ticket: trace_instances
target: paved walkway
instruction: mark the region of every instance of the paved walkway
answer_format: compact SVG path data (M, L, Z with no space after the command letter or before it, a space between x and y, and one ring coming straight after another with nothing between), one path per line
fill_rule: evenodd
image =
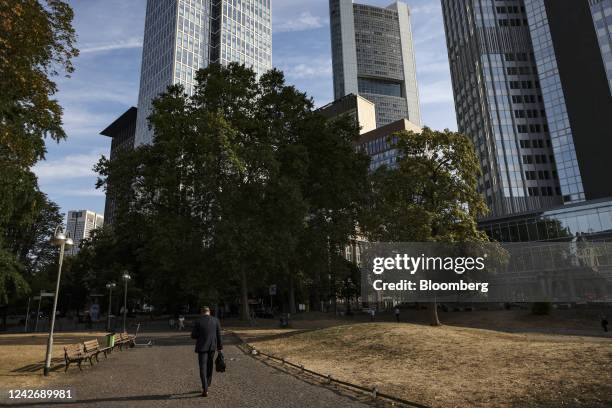
M236 347L237 339L226 337L229 343L224 350L227 363L227 372L214 375L208 398L200 398L201 388L199 381L197 361L189 333L175 333L161 334L143 334L141 341L145 338L152 338L155 346L148 348L138 348L115 352L104 362L104 357L92 368L84 366L83 372L79 373L77 368L71 366L67 375L59 372L55 376L60 379L53 389L70 388L77 398L68 403L53 404L54 407L199 407L335 407L366 407L362 402L324 387L313 385L278 370L248 356ZM31 400L18 406L50 407L49 402Z

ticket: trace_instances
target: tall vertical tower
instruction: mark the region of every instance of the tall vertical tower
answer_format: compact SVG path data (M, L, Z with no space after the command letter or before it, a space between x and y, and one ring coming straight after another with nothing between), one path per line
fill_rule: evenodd
M589 0L591 8L591 12L602 55L602 57L606 70L607 77L609 84L611 94L612 92L612 0Z
M587 0L442 0L442 4L459 131L470 136L474 142L483 172L479 185L494 216L543 209L559 204L612 196L612 188L603 179L603 174L612 172L610 160L596 148L612 145L610 138L602 138L601 134L612 134L611 125L604 112L611 107L607 83L602 81L605 76L591 20Z
M357 94L374 103L376 107L377 126L382 126L406 118L416 124L421 126L419 100L409 7L404 3L396 2L386 8L357 4L353 4L352 0L330 0L330 18L334 88L335 100L350 94Z
M260 75L272 68L272 47L271 0L148 0L146 14L135 146L153 142L153 132L149 130L147 118L150 114L152 100L172 84L182 84L189 95L193 93L196 71L213 63L226 64L230 62L238 62L253 68Z

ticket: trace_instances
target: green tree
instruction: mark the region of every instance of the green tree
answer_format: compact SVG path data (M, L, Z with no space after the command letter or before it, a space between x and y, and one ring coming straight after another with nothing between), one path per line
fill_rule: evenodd
M421 134L405 131L396 133L399 158L394 168L385 166L378 168L370 177L371 186L369 204L363 214L363 227L370 241L405 242L438 242L443 243L488 242L486 234L477 229L477 218L488 211L482 195L477 191L477 181L480 174L480 167L471 141L464 135L446 130L442 132L424 128ZM437 304L429 304L432 325L439 325Z
M40 1L32 0L1 0L0 5L0 173L2 177L0 184L0 301L7 301L9 296L27 291L27 284L21 273L33 267L28 259L34 254L34 259L41 260L40 240L47 232L46 227L40 232L40 217L47 215L55 217L58 213L48 214L53 206L39 190L35 177L30 169L35 163L45 157L45 137L58 141L65 138L61 119L62 109L53 96L58 89L52 78L63 72L70 74L73 70L71 59L79 54L74 46L75 34L72 24L73 12L66 2L57 0ZM27 247L27 240L32 247Z
M302 260L301 247L305 236L316 236L327 245L327 236L340 244L354 230L357 201L351 194L359 183L365 187L367 159L353 150L352 141L358 132L348 121L329 122L313 111L312 101L304 94L285 84L282 73L273 70L257 79L253 71L238 64L226 66L212 65L198 73L195 94L189 99L178 85L171 88L153 103L153 110L149 120L154 132L154 143L118 157L112 161L102 158L96 170L102 175L98 184L120 199L114 234L123 234L126 241L139 242L136 254L139 269L150 284L149 291L158 291L157 299L165 298L169 301L190 299L189 303L226 297L240 298L242 316L247 319L249 294L277 279L285 281L294 297L295 278L304 276L298 265Z

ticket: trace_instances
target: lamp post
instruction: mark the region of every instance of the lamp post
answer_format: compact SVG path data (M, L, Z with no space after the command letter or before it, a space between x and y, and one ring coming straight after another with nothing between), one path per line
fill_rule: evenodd
M107 331L110 332L111 328L111 315L112 295L112 289L116 287L116 283L112 282L106 283L106 287L109 291L109 300L107 318Z
M124 296L123 317L123 332L126 332L127 306L127 288L128 282L131 278L131 277L127 271L125 271L122 277L124 281Z
M58 225L55 230L53 238L51 240L51 244L60 248L58 267L58 272L53 304L49 334L47 345L44 371L44 375L48 376L50 369L52 353L54 328L59 291L61 277L61 273L64 254L65 249L73 246L73 240L61 230L61 226Z

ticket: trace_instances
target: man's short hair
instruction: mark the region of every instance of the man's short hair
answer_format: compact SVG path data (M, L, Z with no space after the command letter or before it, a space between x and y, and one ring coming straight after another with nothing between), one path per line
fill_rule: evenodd
M210 313L210 308L208 306L205 306L201 307L201 313Z

